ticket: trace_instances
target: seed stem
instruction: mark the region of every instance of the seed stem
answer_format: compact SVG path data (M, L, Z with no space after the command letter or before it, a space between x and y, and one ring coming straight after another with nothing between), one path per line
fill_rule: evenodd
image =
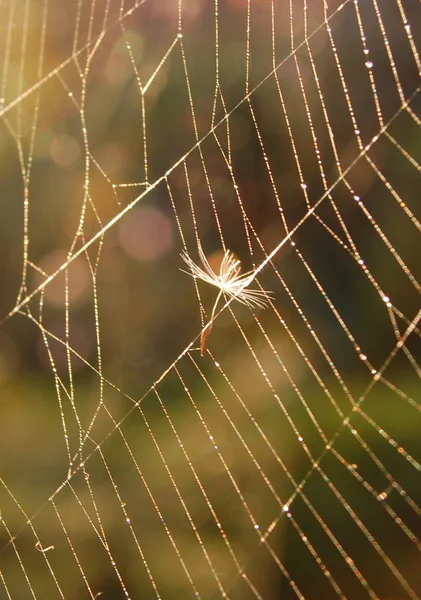
M213 307L211 314L210 320L207 324L202 331L201 338L201 342L200 346L201 356L204 356L206 349L208 336L210 335L214 320L217 307L221 298L223 294L223 290L220 289L215 301Z

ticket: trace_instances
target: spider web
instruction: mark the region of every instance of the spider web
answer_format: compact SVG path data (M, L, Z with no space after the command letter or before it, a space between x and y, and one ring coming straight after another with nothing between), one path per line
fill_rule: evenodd
M0 335L0 599L99 598L259 598L421 598L420 336L421 126L420 82L421 4L416 0L322 0L108 1L9 0L1 4L1 177L2 317ZM220 304L203 358L199 340L215 302L215 288L181 273L183 251L197 263L200 246L215 271L228 248L254 276L253 288L271 291L266 309L252 309L232 300Z

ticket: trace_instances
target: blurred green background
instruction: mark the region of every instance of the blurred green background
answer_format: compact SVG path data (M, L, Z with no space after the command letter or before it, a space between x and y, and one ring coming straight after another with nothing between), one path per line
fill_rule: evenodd
M420 308L420 110L419 87L420 5L412 2L352 3L239 1L144 2L131 8L107 2L9 1L1 5L2 59L0 162L1 193L0 466L0 598L172 598L232 598L296 599L292 579L305 599L421 597L419 570L420 502L420 331L418 325L389 363L385 363ZM216 291L199 283L200 303L192 279L181 272L183 248L197 261L197 239L216 270L222 256L222 238L248 271L258 265L287 235L323 195L324 200L259 274L259 283L274 294L267 309L256 312L234 303L218 317L209 339L209 355L199 357L200 307L210 314ZM40 285L96 236L96 240L41 290ZM327 440L338 433L332 451L324 452ZM379 382L372 376L386 364ZM312 460L322 455L319 472ZM194 339L193 350L179 357ZM301 481L304 496L294 490ZM360 399L362 411L351 408Z

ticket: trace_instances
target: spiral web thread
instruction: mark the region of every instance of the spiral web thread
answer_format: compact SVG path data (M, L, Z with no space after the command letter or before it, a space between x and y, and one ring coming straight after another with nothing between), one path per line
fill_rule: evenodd
M18 322L23 331L37 332L51 393L47 401L31 384L3 396L2 411L0 598L421 598L419 569L421 522L420 410L421 265L419 256L421 159L420 82L421 4L417 1L346 0L343 4L318 0L153 3L74 0L66 10L66 41L58 45L60 4L48 0L2 3L1 150L5 168L20 174L17 197L3 188L3 221L19 235L19 290L1 320L4 332ZM107 278L122 228L147 203L156 203L172 229L173 243L165 258L153 265L158 280L169 278L176 291L151 283L139 266L142 292L163 308L159 318L170 320L147 333L171 344L171 356L142 371L142 392L113 365L109 316L123 308L106 304ZM233 301L222 303L202 358L198 340L210 314L212 290L179 272L181 250L197 262L199 244L214 263L230 248L255 272L254 288L271 290L266 309L252 310ZM108 136L101 80L112 77L123 108L129 103L140 153L127 148L118 166L106 161L96 138ZM44 197L50 176L63 188L66 232L41 243ZM86 308L95 346L88 351L73 341L78 306L73 302L81 271L90 283ZM175 91L167 125L175 118L177 132L159 144L151 135L154 109L170 84ZM63 289L63 304L54 306L54 328L49 292L60 279ZM74 150L83 165L70 179L67 160ZM61 250L60 261L47 270L46 251ZM60 124L72 119L79 136L64 135ZM176 148L165 160L156 154L167 144ZM20 471L7 465L20 452L23 456ZM141 306L150 320L156 318L152 305ZM191 329L176 328L177 319L191 322ZM109 65L118 47L118 69ZM13 432L23 420L28 431ZM29 412L14 412L16 402ZM18 377L30 377L27 365Z

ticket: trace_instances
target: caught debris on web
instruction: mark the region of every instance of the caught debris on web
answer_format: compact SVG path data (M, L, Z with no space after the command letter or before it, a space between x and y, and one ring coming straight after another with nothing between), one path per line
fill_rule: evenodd
M189 267L189 271L182 270L196 279L200 279L218 288L219 292L214 303L209 322L202 330L200 347L202 357L206 350L207 340L211 331L213 324L217 307L222 297L233 299L251 308L256 307L262 308L266 306L269 297L272 293L265 290L247 289L250 284L254 279L255 275L254 270L241 274L241 263L230 250L226 250L220 265L219 274L215 273L206 257L200 244L198 248L200 260L204 268L199 266L190 258L186 252L181 253L181 257Z

